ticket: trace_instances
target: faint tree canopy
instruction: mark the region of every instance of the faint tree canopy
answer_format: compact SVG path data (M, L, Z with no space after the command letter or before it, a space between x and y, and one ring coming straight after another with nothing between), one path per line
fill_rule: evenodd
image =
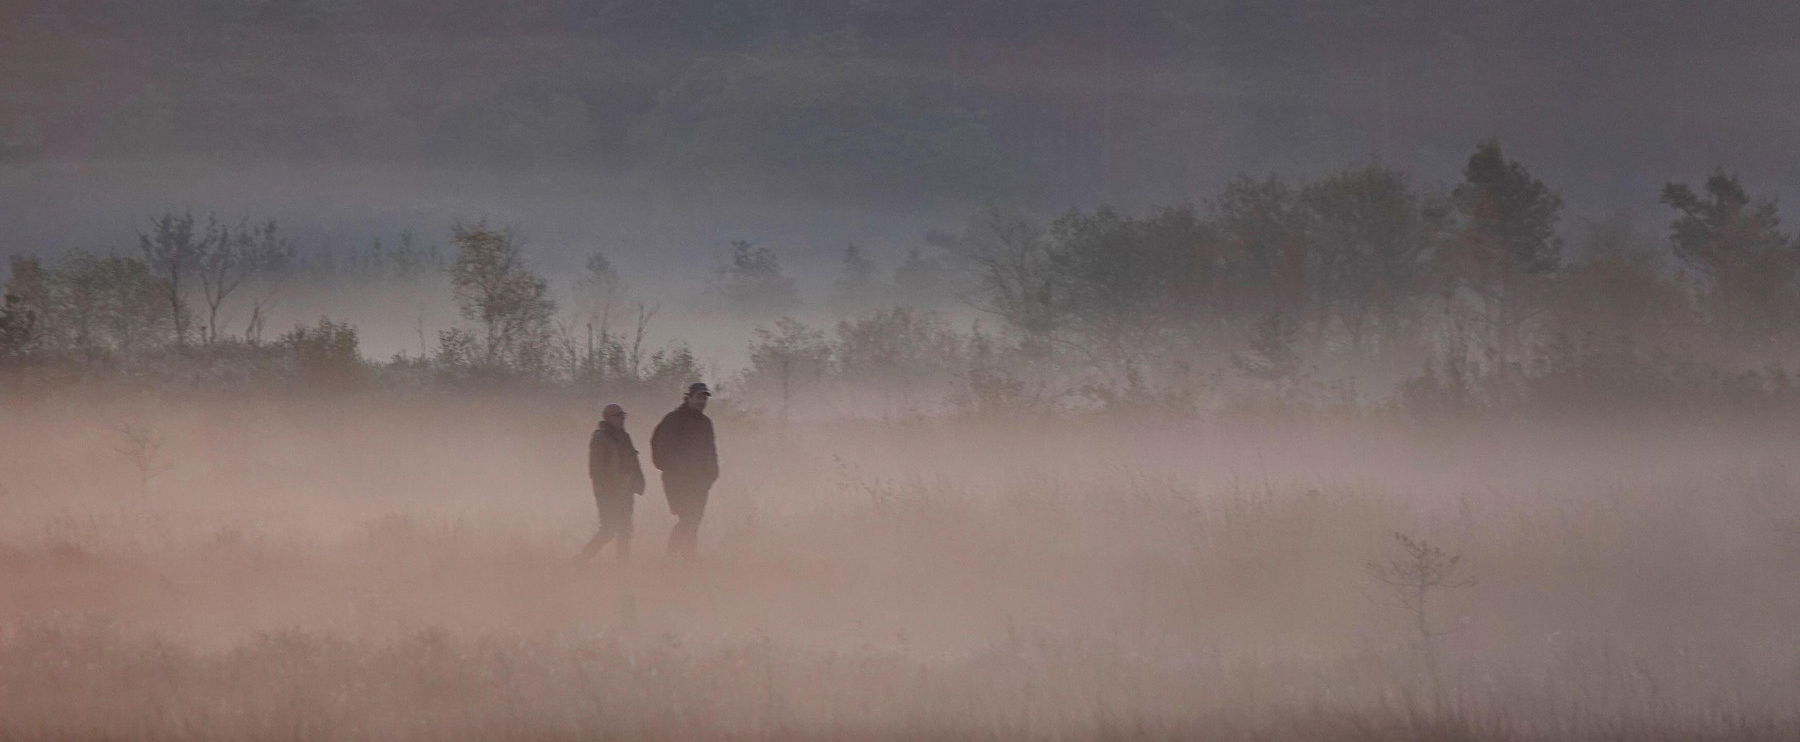
M551 320L557 305L549 296L546 281L526 268L520 249L509 232L490 228L484 220L471 224L458 224L453 229L453 240L458 255L451 267L451 285L463 318L479 322L482 332L477 352L486 364L537 368L546 362Z
M801 303L793 279L785 274L777 257L770 248L741 240L732 242L732 252L728 262L720 271L713 291L731 310L755 313L779 312L792 309Z

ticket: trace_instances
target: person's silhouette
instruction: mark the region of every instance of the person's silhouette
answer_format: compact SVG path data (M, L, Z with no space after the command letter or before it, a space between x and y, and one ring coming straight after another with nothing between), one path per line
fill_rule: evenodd
M604 407L601 420L589 440L589 471L601 523L600 528L576 557L578 564L589 560L610 542L616 540L618 560L623 564L629 561L634 498L645 490L645 481L636 450L625 428L626 411L618 404L609 404Z
M661 471L665 494L671 511L678 519L670 535L668 552L671 556L691 559L696 554L698 529L706 506L709 489L720 475L712 421L703 413L711 394L705 384L696 382L688 387L680 406L666 415L654 430L651 443L653 464Z

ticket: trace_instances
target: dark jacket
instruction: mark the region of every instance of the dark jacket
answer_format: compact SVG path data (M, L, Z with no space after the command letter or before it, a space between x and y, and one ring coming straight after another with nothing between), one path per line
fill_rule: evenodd
M706 415L684 404L666 415L653 431L651 444L653 464L666 475L678 477L697 483L709 484L717 479L719 471L712 421Z
M589 450L589 473L597 492L608 494L642 494L645 488L645 481L636 450L628 433L624 430L602 421L590 437Z

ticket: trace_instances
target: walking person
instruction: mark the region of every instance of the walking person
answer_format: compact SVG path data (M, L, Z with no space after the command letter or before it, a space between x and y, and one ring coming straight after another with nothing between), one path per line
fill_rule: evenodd
M707 501L709 489L718 478L719 470L712 421L703 413L711 394L705 384L696 382L689 386L679 407L668 413L654 429L651 443L653 464L661 472L665 492L671 512L678 520L672 530L668 545L668 555L692 560L697 550L697 534Z
M616 540L618 562L623 565L629 562L634 498L644 492L645 480L636 450L625 426L626 411L619 404L607 404L603 410L601 420L589 440L589 473L600 518L600 528L575 558L576 563L585 563L609 543Z

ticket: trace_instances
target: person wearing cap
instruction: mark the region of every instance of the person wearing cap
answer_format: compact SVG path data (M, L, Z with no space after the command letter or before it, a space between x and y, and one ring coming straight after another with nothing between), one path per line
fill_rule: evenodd
M671 532L668 548L670 556L692 559L697 549L697 533L705 508L710 487L718 479L719 471L712 421L703 413L711 394L705 384L696 382L689 386L679 406L664 417L654 430L651 443L653 465L662 472L664 490L671 512L678 520Z
M634 497L644 492L645 481L636 449L625 427L626 412L619 404L609 404L604 407L601 420L589 440L589 471L601 523L600 528L575 558L576 563L585 563L610 542L616 540L618 561L622 564L629 562Z

